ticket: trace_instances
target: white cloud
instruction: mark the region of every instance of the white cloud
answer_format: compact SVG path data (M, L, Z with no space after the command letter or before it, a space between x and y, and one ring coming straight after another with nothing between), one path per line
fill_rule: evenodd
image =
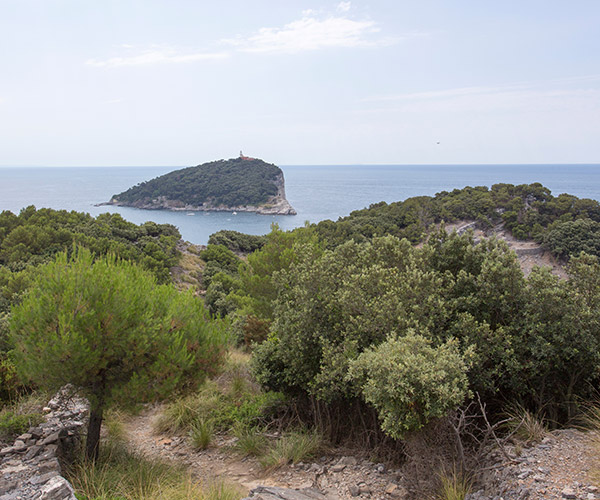
M548 96L547 97L559 95L566 93L580 93L588 90L579 88L569 89L573 84L579 84L589 82L600 82L600 75L585 75L587 76L572 77L550 80L543 82L522 82L497 86L475 86L429 91L377 96L368 97L362 100L367 102L388 101L406 101L439 100L490 95L514 95L517 93L529 93Z
M353 20L346 17L332 16L320 19L311 14L289 23L280 28L262 28L255 34L248 37L239 36L233 39L223 40L223 42L230 44L243 52L266 53L294 53L329 48L368 47L375 47L388 45L396 43L398 39L376 37L381 30L373 20Z
M232 52L259 53L295 53L330 48L380 47L395 44L402 38L423 35L418 33L413 33L396 38L378 36L381 30L375 22L369 19L355 20L348 17L345 13L351 9L351 1L342 1L337 6L338 14L329 14L311 9L303 10L301 18L279 27L262 27L255 34L248 36L239 35L233 38L220 40L220 44L227 44L231 50L218 51L185 51L180 49L155 45L141 49L129 44L121 44L117 47L125 51L125 55L104 59L90 59L85 62L88 66L111 68L165 64L189 63L207 60L222 59L231 56Z
M139 66L172 63L188 63L206 60L223 59L230 55L226 52L195 52L187 53L178 51L174 49L150 49L137 54L120 57L115 57L103 60L91 59L86 61L87 65L98 67L112 67Z
M343 1L339 3L337 7L337 10L341 12L347 12L350 10L351 6L351 2L349 1Z

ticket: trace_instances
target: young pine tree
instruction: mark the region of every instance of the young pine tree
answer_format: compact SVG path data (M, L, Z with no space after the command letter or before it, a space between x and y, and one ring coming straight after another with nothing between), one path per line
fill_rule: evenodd
M180 385L214 367L218 360L221 338L219 327L210 320L199 301L190 294L181 294L169 285L157 285L154 276L137 266L109 255L95 259L87 249L78 248L69 256L65 253L59 254L55 261L42 267L38 277L21 304L13 308L11 319L11 334L18 372L23 379L45 388L56 389L70 382L89 399L91 405L86 450L88 458L95 459L98 455L100 431L104 410L115 401L135 401L167 393Z

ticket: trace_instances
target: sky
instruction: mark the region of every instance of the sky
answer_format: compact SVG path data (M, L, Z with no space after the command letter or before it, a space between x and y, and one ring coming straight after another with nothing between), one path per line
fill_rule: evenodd
M586 163L600 163L600 0L353 0L349 1L250 0L0 0L0 165L106 166L113 165L162 165L185 166L243 154L281 165L339 164Z

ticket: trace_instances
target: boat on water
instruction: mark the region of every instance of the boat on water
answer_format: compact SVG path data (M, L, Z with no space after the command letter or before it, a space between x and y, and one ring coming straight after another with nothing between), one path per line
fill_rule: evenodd
M185 215L189 216L193 216L196 214L192 212L189 212Z

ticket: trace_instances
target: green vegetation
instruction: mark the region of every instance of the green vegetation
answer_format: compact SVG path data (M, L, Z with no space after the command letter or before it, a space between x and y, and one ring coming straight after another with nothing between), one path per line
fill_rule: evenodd
M69 256L65 253L59 254L55 260L39 268L36 279L21 304L12 309L11 330L16 365L23 380L30 381L41 387L55 390L70 382L90 400L91 407L87 438L87 454L90 459L97 457L100 431L104 410L116 401L138 403L145 398L170 393L182 385L193 385L206 373L216 368L221 354L222 336L217 324L209 320L200 301L191 294L178 292L170 285L159 286L151 274L134 264L109 255L95 260L89 250L78 248Z
M460 405L470 391L479 393L492 408L499 408L507 401L518 401L532 411L543 411L554 421L564 421L574 414L576 398L589 398L598 378L600 339L598 335L600 288L600 264L595 256L572 257L569 281L561 280L544 269L536 269L525 280L514 255L504 243L491 239L475 244L471 235L435 233L422 248L414 248L408 241L389 236L362 243L351 241L324 252L308 243L297 247L298 262L279 272L271 283L275 286L274 315L268 339L254 349L253 364L258 381L267 388L332 404L351 405L357 398L376 408L384 431L397 438L403 430L417 429L432 418ZM435 378L438 391L422 387ZM416 358L410 366L403 365L412 355ZM420 346L404 351L414 341Z
M224 432L242 432L242 430L263 426L270 422L278 413L285 401L281 394L271 392L265 393L251 386L240 392L231 387L220 387L215 381L207 381L198 391L178 399L167 405L160 416L156 421L154 427L157 432L166 432L203 434L212 434L205 430Z
M123 443L113 440L109 440L104 443L102 452L94 464L83 458L68 470L67 477L76 491L78 500L238 500L244 493L232 485L219 483L200 485L183 468L147 458L127 450Z
M246 234L231 230L222 230L212 234L209 238L208 245L221 245L225 246L230 250L234 252L247 254L259 249L266 243L266 237Z
M582 199L566 194L554 197L549 190L538 183L527 185L496 184L489 189L485 186L456 189L451 192L442 191L433 197L424 196L410 198L401 202L389 203L381 202L364 209L355 211L335 222L327 220L316 224L317 233L330 249L348 240L365 241L376 236L393 235L416 243L423 240L430 231L432 224L462 220L477 221L483 228L502 223L518 239L530 238L546 244L557 256L565 257L583 250L594 255L599 255L600 247L597 243L600 219L600 203L594 200ZM588 231L595 233L589 236Z
M168 283L170 279L170 268L178 262L179 256L176 246L180 238L179 232L172 225L149 222L139 226L126 221L118 214L103 214L95 218L83 213L43 209L37 210L31 205L16 215L8 211L0 212L0 401L11 400L29 387L23 387L23 381L18 378L13 361L9 353L13 346L8 337L10 308L20 302L39 272L39 266L52 261L58 252L71 252L74 244L87 247L96 257L110 253L122 259L134 262L151 272L160 283Z
M109 214L95 219L80 214L26 209L19 216L0 214L0 389L5 399L32 385L56 387L70 380L92 399L92 420L114 403L133 403L168 393L175 394L156 422L156 430L187 436L194 447L206 448L219 433L237 437L235 448L241 455L254 456L268 468L311 458L327 442L362 439L371 446L403 443L406 451L418 437L450 429L450 417L481 401L492 424L512 415L503 431L523 441L540 440L547 427L573 421L600 381L600 203L563 194L555 197L540 184L499 186L467 188L390 204L379 203L334 222L328 221L286 232L274 225L270 234L259 238L227 230L214 234L205 250L187 252L178 269L205 290L203 306L194 291L182 293L167 285L169 268L177 261L176 234L169 226L131 226ZM444 221L476 221L483 229L501 224L517 238L533 238L567 263L568 281L552 274L549 269L534 268L527 277L507 244L494 238L475 240L472 232L447 234ZM462 446L459 473L440 475L440 498L462 498L470 486ZM88 498L147 498L124 495L115 485L89 490L81 489ZM219 372L225 330L246 352L231 351L229 364ZM0 428L17 428L21 423L1 416ZM140 483L153 484L152 474L145 474ZM94 457L94 433L87 453ZM90 250L74 249L73 243L90 246ZM470 429L470 437L486 430ZM162 498L155 488L151 498Z
M468 476L454 466L451 470L442 470L439 474L440 487L434 498L437 500L464 500L471 491L472 489L472 482Z
M468 395L467 367L457 347L456 342L450 341L436 348L431 347L429 340L409 330L405 336L388 340L373 348L368 348L354 360L350 362L348 377L359 387L365 401L373 406L380 416L382 430L393 437L402 439L404 432L421 429L431 418L441 418L451 410L461 405Z
M236 159L214 161L197 166L178 170L140 184L114 197L120 204L135 205L143 205L150 204L159 197L178 202L181 206L190 205L199 207L204 205L233 207L246 205L257 206L265 203L278 192L275 182L282 173L278 167L260 160L235 158Z
M294 464L308 460L313 459L322 448L323 444L323 437L318 431L293 431L283 435L281 438L276 441L260 459L261 464L264 468L271 469L278 468L288 464Z

